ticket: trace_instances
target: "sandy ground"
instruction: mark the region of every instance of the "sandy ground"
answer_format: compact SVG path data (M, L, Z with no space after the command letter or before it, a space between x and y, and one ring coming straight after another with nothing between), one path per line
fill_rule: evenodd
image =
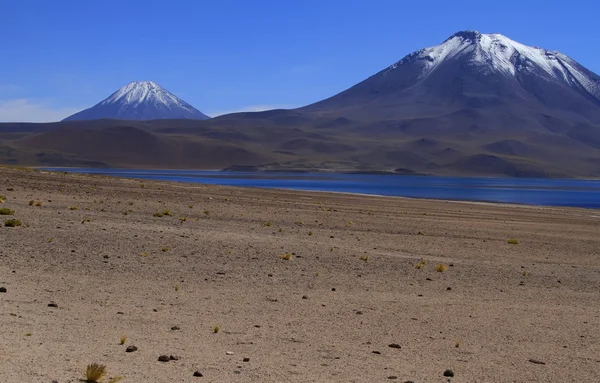
M13 209L23 227L0 227L0 285L8 290L0 295L0 382L79 382L87 363L106 363L109 376L124 376L123 382L447 382L600 382L600 212L593 210L513 206L221 187L0 169L0 194L8 198L0 207ZM161 353L180 357L164 364L157 360ZM153 217L154 212L170 209L172 216ZM446 368L454 371L454 379L442 376ZM138 346L137 352L125 353L128 344ZM448 266L446 272L436 272L437 263ZM506 243L511 237L520 241L516 246ZM28 205L30 200L41 201L43 206ZM415 266L422 260L429 261L420 270ZM126 345L119 345L120 336L127 336ZM282 254L293 254L290 260L280 259ZM199 370L204 377L192 377Z

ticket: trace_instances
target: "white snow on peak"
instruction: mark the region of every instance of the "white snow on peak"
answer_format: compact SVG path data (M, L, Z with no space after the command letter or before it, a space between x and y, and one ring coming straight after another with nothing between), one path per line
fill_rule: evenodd
M548 79L557 80L572 85L578 84L597 97L600 97L600 81L591 78L585 73L580 70L580 66L569 57L559 52L525 45L512 40L502 34L482 34L477 31L466 31L457 33L439 45L423 49L407 56L390 67L387 72L394 69L407 60L421 60L424 64L424 70L421 77L426 77L445 61L466 54L468 62L481 67L484 72L495 70L514 76L518 72L530 72L541 69Z
M188 110L192 110L191 106L173 94L154 82L150 81L133 81L118 90L102 102L101 105L112 104L122 104L136 106L143 103L162 104L171 109L174 107L182 108Z

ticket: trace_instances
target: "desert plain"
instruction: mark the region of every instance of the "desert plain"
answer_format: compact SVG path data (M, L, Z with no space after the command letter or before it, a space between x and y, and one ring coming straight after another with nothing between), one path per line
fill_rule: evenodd
M125 382L600 382L600 210L423 200L325 193L223 187L0 168L0 206L15 213L0 216L0 309L0 382L21 383L80 382L89 363L106 364L107 378L121 376ZM21 227L4 227L6 219L19 219ZM157 361L160 355L175 356L168 362ZM125 352L128 345L137 347L136 352ZM450 369L454 377L443 376Z

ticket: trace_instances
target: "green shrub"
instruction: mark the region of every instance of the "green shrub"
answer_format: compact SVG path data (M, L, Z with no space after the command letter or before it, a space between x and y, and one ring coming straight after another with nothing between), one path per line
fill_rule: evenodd
M22 222L20 220L16 219L10 219L4 221L4 225L7 227L15 227L22 226Z
M0 215L12 215L14 214L14 210L13 210L6 208L0 208Z

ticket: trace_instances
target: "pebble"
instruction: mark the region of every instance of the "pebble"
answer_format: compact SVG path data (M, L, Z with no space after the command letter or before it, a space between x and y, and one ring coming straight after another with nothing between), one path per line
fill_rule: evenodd
M542 361L535 359L529 359L529 362L535 364L545 365L546 363Z
M451 287L446 287L448 288L445 290L450 291L453 289Z
M332 288L331 291L336 291L336 288Z
M443 376L446 377L454 377L454 372L452 370L448 369L444 371Z
M0 287L0 293L6 293L7 291L8 290L4 287Z
M226 351L226 355L234 355L234 353L230 351Z
M49 302L48 307L58 308L58 305L55 303L50 303Z
M127 347L125 351L128 353L134 352L138 350L137 346L131 345Z
M250 360L250 358L246 357L244 359L243 357L243 362L249 362Z
M377 350L371 352L374 354L380 355L382 353L379 351L375 351Z
M391 344L389 344L388 347L398 349L402 348L401 347L399 344L393 343Z
M169 358L170 360L174 360L175 361L179 360L179 357L175 355L170 355Z
M308 296L307 295L303 295L302 298L303 299L308 299Z
M180 327L178 326L174 326L170 328L172 329L170 330L175 331L180 330Z
M389 381L390 380L394 380L398 379L398 377L393 375L392 376L388 376Z
M203 377L203 374L199 371L195 371L193 374L194 377Z
M161 355L158 357L158 361L163 362L168 362L170 361L170 357L167 355Z

